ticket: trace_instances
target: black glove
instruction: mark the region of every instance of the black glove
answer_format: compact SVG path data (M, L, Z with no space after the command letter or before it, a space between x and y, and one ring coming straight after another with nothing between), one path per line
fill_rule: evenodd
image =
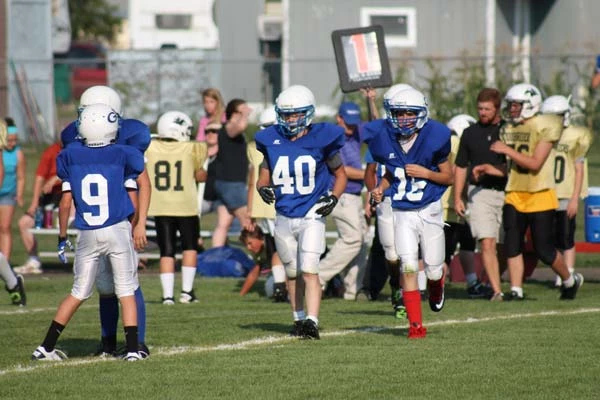
M320 214L322 216L326 216L330 214L331 213L338 202L338 200L336 196L332 194L329 194L331 195L321 197L317 203L318 204L324 204L324 205L316 210L316 213Z
M275 193L273 187L269 186L262 186L257 189L263 201L267 204L272 204L275 200Z

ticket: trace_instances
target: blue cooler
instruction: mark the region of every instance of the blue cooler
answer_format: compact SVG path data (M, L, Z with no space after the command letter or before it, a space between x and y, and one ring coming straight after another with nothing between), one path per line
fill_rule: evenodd
M585 200L585 237L587 242L600 243L600 187L589 187L588 192L588 196Z

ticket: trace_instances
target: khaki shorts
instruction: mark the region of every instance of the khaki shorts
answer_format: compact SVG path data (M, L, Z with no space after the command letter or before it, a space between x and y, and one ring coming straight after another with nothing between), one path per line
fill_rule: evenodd
M490 189L485 189L478 186L470 185L468 189L468 197L469 223L473 237L479 240L486 238L495 238L498 243L504 243L504 235L502 223L502 209L504 204L505 194L503 191L498 191Z

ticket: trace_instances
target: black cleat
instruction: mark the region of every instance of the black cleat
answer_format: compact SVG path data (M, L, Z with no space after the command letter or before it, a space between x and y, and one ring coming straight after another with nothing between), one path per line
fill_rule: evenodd
M13 305L22 306L26 306L26 296L24 288L24 280L21 274L16 275L17 283L15 287L11 289L6 288L10 296Z
M294 337L302 337L303 335L303 321L301 320L297 320L299 321L294 321L294 324L291 331L289 332L289 336Z
M273 300L273 301L277 303L280 302L287 302L288 298L288 295L285 283L281 282L282 283L277 283L274 285Z
M517 292L513 290L508 295L504 297L504 300L509 301L523 301L524 299L524 295L520 296Z
M575 299L577 291L582 285L584 281L583 276L579 273L575 273L573 276L575 281L574 285L568 288L564 286L564 282L561 287L561 291L560 300L571 300Z
M318 326L317 325L313 320L307 318L307 319L303 321L302 330L302 337L305 339L314 340L318 340L320 339Z
M467 290L468 297L472 299L483 298L490 298L493 294L489 288L483 284L478 280L477 279L476 283L468 287Z

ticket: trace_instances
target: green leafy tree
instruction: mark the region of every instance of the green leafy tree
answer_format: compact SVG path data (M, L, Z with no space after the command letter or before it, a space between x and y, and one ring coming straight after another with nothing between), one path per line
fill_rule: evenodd
M105 0L68 0L69 6L72 36L72 39L104 39L110 42L114 40L116 33L120 30L122 21L116 14L118 7L110 4Z

